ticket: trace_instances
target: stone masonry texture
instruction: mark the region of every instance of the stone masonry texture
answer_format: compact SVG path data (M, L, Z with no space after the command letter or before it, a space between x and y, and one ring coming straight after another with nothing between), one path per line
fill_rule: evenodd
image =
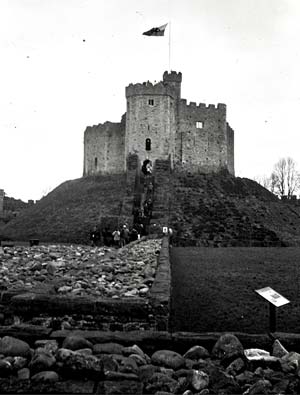
M234 176L234 132L226 120L226 105L220 103L216 106L211 104L207 105L203 103L197 104L181 98L181 90L182 74L173 71L163 73L163 81L153 84L148 81L143 83L129 84L126 88L127 109L120 123L105 122L105 123L86 128L84 135L84 168L83 175L102 174L114 174L127 172L127 159L129 155L137 155L142 164L144 160L148 159L152 161L170 159L172 167L179 171L202 172L208 173L226 169Z

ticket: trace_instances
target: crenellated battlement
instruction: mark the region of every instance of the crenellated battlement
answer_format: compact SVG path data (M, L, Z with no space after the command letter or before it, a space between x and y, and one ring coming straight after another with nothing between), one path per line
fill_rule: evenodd
M182 74L181 72L171 71L170 73L166 71L165 71L163 75L163 81L166 82L174 82L181 83L182 81Z
M121 124L122 122L121 123L108 121L103 122L105 123L100 123L96 125L88 126L86 128L85 133L88 132L93 132L98 129L99 130L105 130L113 126L117 126ZM124 120L122 120L123 122L124 125Z
M199 103L198 106L196 102L189 102L188 104L186 99L182 99L181 98L180 103L181 106L186 108L187 109L194 109L198 108L201 109L205 109L209 111L220 112L226 112L226 105L222 103L218 103L217 106L214 104Z
M189 102L185 99L181 99L182 72L164 71L162 80L128 84L125 89L126 99L126 112L119 123L106 122L101 124L87 127L84 136L85 155L84 164L84 174L109 173L126 171L128 155L135 154L139 156L141 163L147 159L153 162L157 160L170 160L174 170L182 168L188 171L216 171L224 168L234 175L234 132L227 123L226 114L226 105L222 103L214 104L197 103L193 101Z
M126 98L133 96L142 95L151 95L170 96L174 99L176 97L175 88L162 82L155 84L154 84L149 81L147 81L147 82L134 84L130 84L126 88Z

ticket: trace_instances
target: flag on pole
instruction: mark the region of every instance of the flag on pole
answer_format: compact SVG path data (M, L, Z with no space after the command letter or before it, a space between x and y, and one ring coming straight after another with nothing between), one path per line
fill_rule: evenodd
M165 24L159 27L155 27L153 28L148 31L144 32L143 35L152 36L164 36L164 34L166 27L169 24Z

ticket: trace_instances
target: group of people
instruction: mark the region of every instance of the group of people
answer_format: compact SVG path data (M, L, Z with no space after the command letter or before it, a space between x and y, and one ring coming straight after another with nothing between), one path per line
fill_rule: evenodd
M126 224L119 228L115 229L112 233L114 245L115 247L120 248L124 246L130 242L131 236L130 232Z
M152 216L153 202L153 180L151 175L152 173L152 162L147 158L143 163L141 171L144 175L144 197L141 203L133 208L134 224L131 230L126 224L116 228L112 231L107 227L103 228L102 233L96 225L90 233L90 241L93 246L103 245L110 246L114 246L118 248L122 247L130 242L138 239L147 233L147 227Z
M94 227L90 234L90 239L92 246L100 246L98 245L113 246L119 248L124 246L130 242L134 241L139 239L142 234L140 227L137 226L130 229L126 223L122 226L114 229L116 230L112 231L107 227L105 227L102 232L102 239L101 237L101 233L98 227Z

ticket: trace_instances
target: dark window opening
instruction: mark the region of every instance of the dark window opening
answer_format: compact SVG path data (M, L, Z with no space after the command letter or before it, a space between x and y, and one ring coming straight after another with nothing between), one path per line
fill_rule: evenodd
M151 149L151 140L152 139L148 138L146 140L146 146L145 147L146 151L150 151Z
M153 99L149 99L148 102L149 105L153 106L154 104L154 100Z
M97 168L98 163L98 159L99 158L95 157L94 164L95 164L95 168Z

